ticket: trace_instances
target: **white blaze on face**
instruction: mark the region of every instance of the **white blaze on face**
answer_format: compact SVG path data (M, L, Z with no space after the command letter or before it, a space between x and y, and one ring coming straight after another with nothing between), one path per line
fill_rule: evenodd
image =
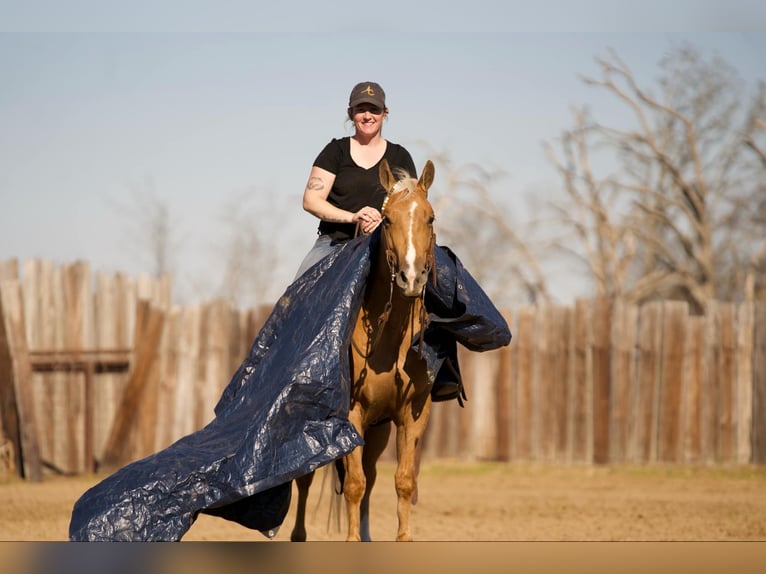
M407 234L407 248L405 256L405 265L407 278L407 282L410 287L414 286L417 275L415 265L416 251L413 240L413 227L415 219L415 212L417 205L414 201L410 207L410 213L409 226Z

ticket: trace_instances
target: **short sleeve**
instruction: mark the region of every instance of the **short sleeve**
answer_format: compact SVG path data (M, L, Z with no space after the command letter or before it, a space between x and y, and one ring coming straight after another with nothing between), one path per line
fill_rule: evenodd
M337 175L340 167L342 156L342 151L340 141L337 139L333 138L323 149L319 154L313 164L315 166Z
M412 176L412 177L417 178L417 170L415 166L414 162L410 154L407 149L400 145L400 160L402 167L408 171Z
M417 170L414 164L414 162L408 150L399 144L391 144L390 149L387 153L387 158L392 167L406 171L409 176L417 178Z

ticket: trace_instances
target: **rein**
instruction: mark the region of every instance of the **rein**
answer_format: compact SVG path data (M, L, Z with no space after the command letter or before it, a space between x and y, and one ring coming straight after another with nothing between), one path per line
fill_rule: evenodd
M380 230L385 239L385 253L390 275L388 300L385 305L384 309L378 318L375 336L370 344L370 336L373 330L368 328L368 352L366 353L361 350L352 338L352 345L362 358L367 359L373 354L379 343L391 313L392 307L393 291L396 275L396 256L390 246L390 240L385 230ZM420 297L421 303L419 314L420 328L418 347L420 356L422 357L425 330L428 322L428 314L425 307L425 295L426 289L424 284ZM431 273L434 284L436 284L436 277L433 250L435 237L432 231L429 243L426 265L426 274ZM356 235L360 233L360 224L357 222Z

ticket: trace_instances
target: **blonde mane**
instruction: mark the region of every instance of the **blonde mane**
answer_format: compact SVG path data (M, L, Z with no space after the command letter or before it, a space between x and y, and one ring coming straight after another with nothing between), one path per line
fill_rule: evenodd
M398 193L405 192L409 195L417 189L418 180L411 175L408 171L402 168L396 168L394 171L397 180L391 189L391 195Z

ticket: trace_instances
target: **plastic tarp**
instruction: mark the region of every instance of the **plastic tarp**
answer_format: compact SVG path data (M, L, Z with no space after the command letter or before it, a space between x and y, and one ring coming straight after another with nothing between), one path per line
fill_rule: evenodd
M208 425L152 455L126 465L84 493L74 506L69 529L70 541L179 541L201 512L232 520L273 538L289 510L292 480L345 455L364 442L347 419L350 391L348 347L380 232L348 242L302 275L286 289L251 346L250 352L232 377L215 408L215 417ZM509 344L511 334L502 316L448 247L436 247L437 286L429 283L426 298L429 320L423 353L432 383L446 360L457 370L456 341L477 352Z

